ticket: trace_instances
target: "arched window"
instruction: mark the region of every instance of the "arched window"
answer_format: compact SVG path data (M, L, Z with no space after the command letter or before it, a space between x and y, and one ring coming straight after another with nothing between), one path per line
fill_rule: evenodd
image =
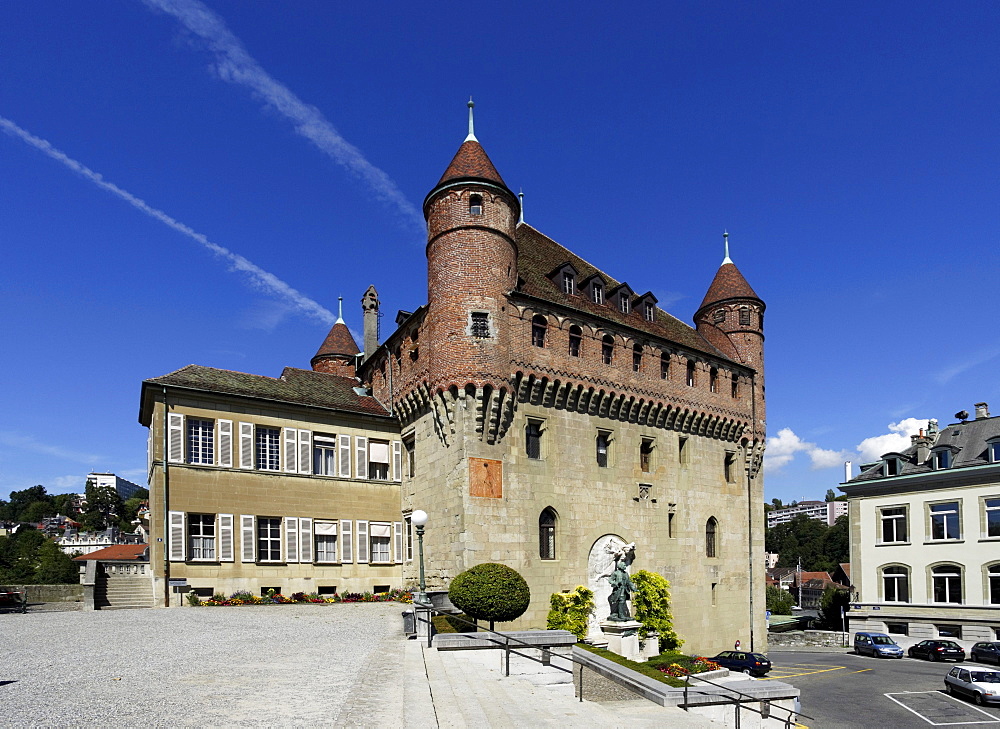
M481 215L483 211L483 200L481 195L475 194L470 196L469 201L469 211L471 215Z
M548 507L541 512L539 519L539 554L541 559L546 560L552 560L556 558L555 543L555 536L556 516L555 511L550 507Z
M710 369L710 392L714 393L718 391L718 369L714 367Z
M687 364L686 377L686 382L687 386L693 387L696 383L695 373L696 363L692 360L688 360Z
M717 556L717 530L718 522L714 517L710 517L706 524L706 557L713 558Z
M988 592L989 590L988 600L989 604L1000 605L1000 564L989 566L987 574L988 576Z
M949 603L962 604L962 574L961 569L958 565L946 564L932 568L933 601L937 603Z
M633 348L633 370L640 373L642 364L642 346L639 344L635 344Z
M882 578L883 600L886 602L901 602L906 603L910 601L909 594L909 579L908 568L901 566L889 566L882 569Z
M731 379L731 397L735 399L739 397L739 376L737 373L733 373Z
M751 322L750 312L749 308L745 307L741 307L739 310L739 324L743 326L749 326Z
M569 328L569 339L568 352L570 356L579 357L580 355L582 340L582 329L578 326L574 325Z
M665 352L661 352L660 357L660 375L661 379L667 379L669 372L669 355Z
M532 326L531 337L532 345L538 347L545 347L545 338L547 327L547 321L545 317L541 315L535 315L532 320Z
M605 365L612 365L613 360L614 341L612 335L605 335L602 340L602 360Z

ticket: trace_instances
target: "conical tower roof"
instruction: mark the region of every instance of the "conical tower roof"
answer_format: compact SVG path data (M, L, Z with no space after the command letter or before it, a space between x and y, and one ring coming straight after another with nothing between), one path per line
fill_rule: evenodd
M435 187L439 187L447 183L460 180L481 180L507 187L480 143L473 139L467 139L461 146Z
M338 318L312 360L329 355L352 356L359 354L360 350L343 320Z
M758 301L762 301L749 284L734 263L727 258L726 261L721 265L700 306L699 311L713 304L730 299L754 299Z

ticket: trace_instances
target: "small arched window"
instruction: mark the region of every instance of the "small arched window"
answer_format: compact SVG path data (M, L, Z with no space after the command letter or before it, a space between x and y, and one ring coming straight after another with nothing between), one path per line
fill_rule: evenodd
M533 346L540 347L545 347L545 338L547 327L547 321L545 317L541 315L535 315L532 320L531 341Z
M483 211L483 200L481 195L475 194L470 196L469 201L469 211L471 215L481 215Z
M989 592L988 599L988 603L994 605L1000 605L1000 564L993 565L988 568L988 588Z
M642 365L642 347L639 343L633 346L633 368L634 372L640 372Z
M688 360L687 364L686 377L686 385L690 387L695 386L696 382L696 378L695 371L696 365L693 360Z
M731 379L731 397L735 399L739 397L739 376L737 373L733 373Z
M883 601L888 602L909 602L909 587L908 583L909 577L907 568L899 565L884 567L882 573Z
M611 365L613 361L614 341L612 335L605 335L602 340L602 360L604 364Z
M569 337L568 352L570 356L579 357L580 355L582 340L582 329L578 326L574 325L569 328Z
M718 391L718 369L714 367L710 369L710 392L714 393Z
M934 603L945 603L962 604L962 573L960 565L946 564L932 568L933 598Z
M669 355L665 352L661 352L660 359L660 375L661 379L667 379L669 372Z
M550 507L548 507L541 512L539 519L539 555L542 560L554 560L556 557L555 530L556 532L556 516L555 511Z
M714 517L710 517L706 524L706 556L710 558L717 558L717 530L718 522Z

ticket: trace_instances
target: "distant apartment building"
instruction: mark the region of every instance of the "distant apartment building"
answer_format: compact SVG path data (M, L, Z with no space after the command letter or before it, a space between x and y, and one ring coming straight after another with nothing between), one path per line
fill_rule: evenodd
M813 519L822 521L829 526L833 526L837 518L848 513L848 503L844 501L825 502L821 501L803 501L794 506L773 510L767 513L767 525L769 529L781 524L791 521L794 517L801 514Z
M145 487L139 485L122 478L112 473L99 473L93 472L88 474L86 479L87 483L99 487L109 487L114 488L120 497L124 500L131 498L136 492Z

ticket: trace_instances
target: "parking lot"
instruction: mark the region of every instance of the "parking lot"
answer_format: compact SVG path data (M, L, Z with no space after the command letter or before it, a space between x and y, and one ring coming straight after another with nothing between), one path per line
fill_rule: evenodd
M948 726L952 729L1000 727L1000 706L978 707L968 700L944 694L943 676L953 667L953 663L934 663L912 659L879 659L855 655L846 649L841 652L775 651L769 655L774 665L766 680L784 680L801 689L801 711L815 718L802 722L809 727L879 728ZM995 671L996 666L984 666Z

